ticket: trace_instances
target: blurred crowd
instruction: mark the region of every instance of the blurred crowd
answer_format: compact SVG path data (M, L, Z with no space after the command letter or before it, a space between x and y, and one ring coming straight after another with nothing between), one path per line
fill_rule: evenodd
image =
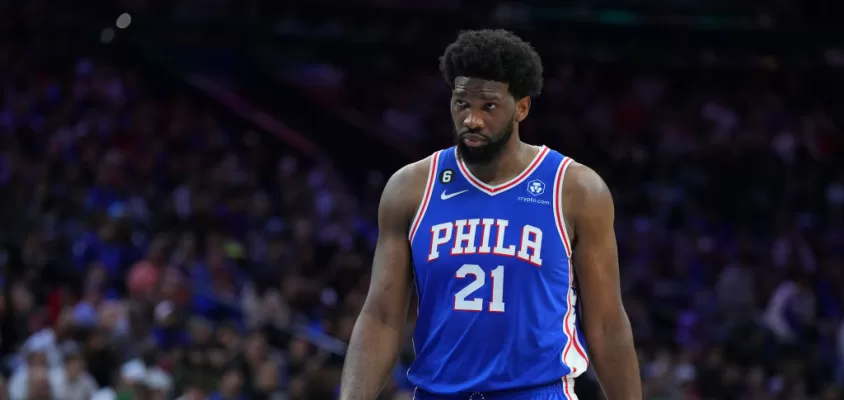
M291 155L275 154L267 137L219 122L213 113L181 95L152 95L136 71L115 67L106 60L68 53L66 43L57 42L53 51L33 52L31 43L4 42L0 47L0 215L2 222L2 295L0 303L0 355L3 372L1 399L310 399L333 398L344 349L339 339L347 339L367 286L368 252L372 227L365 207L358 207L331 165L313 166Z
M276 139L229 122L185 92L153 93L144 72L118 66L103 57L90 58L55 43L51 48L0 37L0 200L2 288L0 299L0 358L3 370L1 399L334 399L345 346L367 290L369 264L376 234L375 215L384 175L373 171L362 187L349 187L344 172L355 167L305 159L274 148ZM844 380L844 134L841 130L842 101L831 91L840 77L770 71L652 70L552 62L546 67L546 87L521 130L527 141L544 143L598 170L614 192L625 302L634 330L648 399L841 399ZM280 68L307 96L359 111L365 118L421 148L447 147L452 131L445 106L448 93L432 62L411 66L398 54L329 61L283 46L276 51L295 54ZM404 373L414 354L405 347L383 399L412 398ZM578 384L587 390L595 378L586 375Z

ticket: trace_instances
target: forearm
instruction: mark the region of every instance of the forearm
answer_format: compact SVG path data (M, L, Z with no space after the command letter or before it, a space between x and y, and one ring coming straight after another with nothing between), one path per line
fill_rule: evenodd
M380 392L396 361L400 339L401 331L364 312L359 317L352 333L343 369L340 394L340 400L374 400Z
M624 314L615 321L586 327L587 343L592 363L601 386L608 400L642 400L642 394L640 373L630 325L628 318Z

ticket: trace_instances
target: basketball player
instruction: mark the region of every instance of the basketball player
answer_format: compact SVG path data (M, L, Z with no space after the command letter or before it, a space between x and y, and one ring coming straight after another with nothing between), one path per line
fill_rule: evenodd
M419 297L418 317L413 338L416 358L407 375L416 388L413 398L421 400L436 399L576 399L573 383L591 361L608 400L641 399L641 384L629 321L621 302L612 197L605 183L593 170L544 146L532 146L519 140L519 123L528 116L532 98L542 91L542 65L533 48L511 33L501 30L464 31L446 50L439 67L452 90L450 109L456 133L456 145L400 169L387 183L379 205L379 232L369 292L351 339L342 378L340 400L375 400L394 364L414 283Z

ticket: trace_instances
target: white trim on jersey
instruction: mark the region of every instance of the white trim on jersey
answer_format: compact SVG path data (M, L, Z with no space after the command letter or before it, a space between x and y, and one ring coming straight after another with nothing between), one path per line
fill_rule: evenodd
M459 156L456 146L454 149L455 155L460 172L472 186L485 193L492 196L505 192L522 182L528 177L537 169L549 152L549 148L545 146L541 146L537 154L525 170L512 179L504 183L497 185L489 185L474 176Z
M554 216L557 229L565 248L567 257L571 258L572 251L566 225L563 217L562 202L562 190L566 171L573 161L573 159L565 156L558 167L555 177L553 196L554 211Z
M414 217L411 222L410 227L411 227L408 234L409 242L412 243L419 225L424 217L426 211L431 200L432 191L436 181L436 175L438 168L438 162L441 151L438 151L432 154L428 172L428 178L426 184L424 193L419 206Z
M555 176L553 198L554 205L553 210L557 230L564 245L567 254L569 279L567 294L568 309L563 320L563 330L568 342L560 356L562 362L571 368L570 377L574 378L585 372L588 367L588 359L586 354L579 342L576 326L576 315L577 295L574 289L574 273L572 261L572 249L563 214L563 204L562 193L565 174L573 159L566 157L560 163ZM573 346L575 351L571 351Z
M421 300L418 289L419 289L418 284L414 283L414 289L416 293L417 299L417 318L419 314L419 305ZM418 351L416 347L414 335L411 335L411 341L412 347L414 351L414 356L418 355ZM409 376L410 366L409 365L405 374L409 380ZM414 398L415 400L416 391L419 387L414 387ZM414 272L415 275L415 269Z
M578 400L575 390L575 380L573 376L569 375L562 378L562 382L563 390L566 399L571 400Z

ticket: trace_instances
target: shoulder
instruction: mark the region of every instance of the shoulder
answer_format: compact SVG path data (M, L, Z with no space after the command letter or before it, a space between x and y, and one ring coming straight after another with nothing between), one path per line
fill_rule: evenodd
M439 151L421 160L408 164L401 168L393 174L387 184L393 183L402 185L402 187L407 188L415 186L425 186L434 163L434 158L438 156Z
M9 384L11 389L17 388L21 386L25 387L26 382L28 378L28 373L26 367L22 366L22 367L17 368L10 378Z
M49 381L55 388L62 389L66 386L66 376L65 371L58 367L50 368L49 375Z
M601 176L591 168L573 160L567 169L561 190L561 196L563 203L563 208L567 219L576 227L578 221L600 217L613 219L614 210L612 196L608 186Z
M436 172L431 170L435 165L435 158L439 151L421 160L406 165L394 173L387 182L383 191L379 208L379 220L383 221L384 216L393 219L404 220L409 223L423 199L429 179Z
M576 197L591 199L595 199L604 198L610 196L609 188L601 176L591 168L573 160L568 167L567 170L563 187L563 193Z

